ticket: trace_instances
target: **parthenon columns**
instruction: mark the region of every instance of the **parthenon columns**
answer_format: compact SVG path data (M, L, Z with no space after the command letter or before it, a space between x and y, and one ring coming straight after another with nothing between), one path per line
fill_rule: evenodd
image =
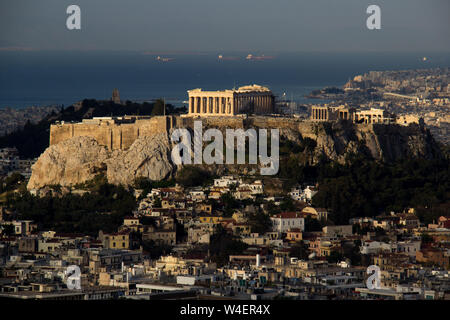
M267 88L255 85L243 87L238 89L219 91L204 91L201 89L196 89L188 91L189 95L189 113L195 115L221 115L232 116L241 113L252 112L260 114L268 113L272 112L273 106L273 96L270 90Z

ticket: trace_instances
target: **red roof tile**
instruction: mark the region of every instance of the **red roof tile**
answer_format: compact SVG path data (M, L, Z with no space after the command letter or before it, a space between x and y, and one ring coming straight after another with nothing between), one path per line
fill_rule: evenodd
M295 212L284 212L277 214L272 217L284 219L300 218L303 216L299 213Z

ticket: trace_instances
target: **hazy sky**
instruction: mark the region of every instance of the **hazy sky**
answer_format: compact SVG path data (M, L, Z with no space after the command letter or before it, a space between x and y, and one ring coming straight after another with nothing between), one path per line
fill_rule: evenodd
M174 51L214 51L218 52L237 51L259 52L296 51L435 51L450 52L450 0L232 0L21 0L0 0L0 50L26 49L31 50L123 50ZM369 31L366 27L366 8L371 4L380 5L382 14L382 30ZM66 9L72 3L81 7L82 31L70 31L66 29Z

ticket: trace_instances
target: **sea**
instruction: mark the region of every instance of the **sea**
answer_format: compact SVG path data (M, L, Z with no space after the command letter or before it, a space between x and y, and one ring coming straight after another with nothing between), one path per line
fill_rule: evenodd
M20 51L18 52L0 52L0 108L22 108L30 106L62 105L67 106L86 98L99 99L109 99L114 88L119 88L121 99L141 102L163 98L169 103L179 106L185 105L188 98L187 90L198 88L206 90L219 90L237 88L244 85L255 84L266 86L272 90L278 99L294 101L303 104L320 101L304 98L310 91L328 86L341 86L356 75L372 71L414 69L445 67L450 67L450 55L446 53L352 53L300 52L255 54L253 59L246 59L248 53L240 52L223 52L179 53L120 51Z

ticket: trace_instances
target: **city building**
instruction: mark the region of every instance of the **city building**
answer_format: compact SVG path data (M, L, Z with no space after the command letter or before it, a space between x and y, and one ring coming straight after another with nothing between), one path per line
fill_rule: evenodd
M99 237L99 238L103 243L103 247L109 249L129 249L130 247L130 235L128 230L123 230L123 231L115 233L111 233L109 234L100 232Z
M298 229L304 232L304 220L303 216L299 213L295 212L283 212L273 216L270 218L273 224L273 231L285 232L291 229Z

